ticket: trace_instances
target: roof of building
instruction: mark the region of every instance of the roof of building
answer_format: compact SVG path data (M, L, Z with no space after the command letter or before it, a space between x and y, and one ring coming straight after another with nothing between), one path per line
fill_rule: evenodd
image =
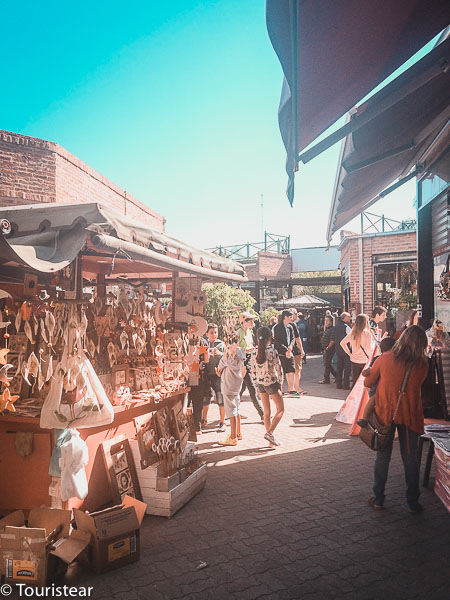
M340 255L338 250L338 246L333 246L327 247L324 246L320 247L312 247L292 249L291 251L292 259L292 271L295 273L317 271L330 271L337 270L340 262Z

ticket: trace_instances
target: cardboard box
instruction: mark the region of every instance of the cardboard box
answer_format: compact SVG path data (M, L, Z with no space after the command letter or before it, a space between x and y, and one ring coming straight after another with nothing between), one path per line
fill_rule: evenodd
M0 520L0 574L8 584L23 583L38 586L44 586L50 582L89 545L90 536L83 532L74 531L70 532L71 511L44 507L32 509L29 514L28 526L25 526L25 520L23 511L17 511Z
M89 552L81 558L90 565L96 573L102 573L139 560L140 552L139 530L147 508L146 504L128 496L124 496L123 504L90 514L74 508L74 515L78 530L90 534Z

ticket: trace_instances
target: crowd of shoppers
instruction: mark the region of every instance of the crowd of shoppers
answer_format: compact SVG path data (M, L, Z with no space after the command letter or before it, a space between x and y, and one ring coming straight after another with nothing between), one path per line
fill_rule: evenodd
M227 344L219 339L217 323L208 324L206 338L200 342L207 348L207 360L200 361L198 386L193 386L190 393L197 432L207 425L208 409L213 397L218 406L220 417L218 431L226 431L225 419L230 421L231 432L222 443L226 445L235 445L242 437L240 429L240 402L243 393L247 389L261 423L265 425L268 442L276 446L271 436L283 413L283 394L298 396L308 393L301 386L302 369L309 332L309 325L303 314L293 309L285 309L276 317L272 317L268 327L261 328L255 333L255 315L249 312L240 313L240 326L233 340L229 339ZM324 370L321 384L331 384L333 376L337 389L349 389L356 383L362 372L380 352L380 346L386 338L381 325L386 319L385 307L376 306L370 316L363 314L357 315L353 324L350 313L344 311L338 316L329 312L325 315L321 337ZM396 337L400 339L412 327L417 327L418 312L413 310L406 325ZM274 418L270 418L270 397L275 404L276 410ZM288 388L283 392L283 380ZM199 417L199 406L201 406L201 421Z
M367 427L371 413L375 410L381 425L391 425L386 443L377 451L374 468L373 494L369 499L370 506L377 510L384 508L386 484L395 433L397 430L406 483L406 502L410 512L421 512L417 452L419 439L424 430L421 387L428 373L427 353L450 343L441 323L437 320L426 333L418 325L418 311L413 311L404 327L391 338L380 326L386 318L386 310L382 307L375 307L371 315L358 314L352 324L351 314L344 311L339 316L325 315L321 337L323 356L324 376L320 383L329 384L334 375L337 389L349 389L360 377L368 391L368 398L362 417L356 423L361 427ZM261 327L254 333L255 320L253 314L245 312L240 315L240 326L234 337L229 338L226 345L219 337L217 324L212 323L208 325L205 339L198 344L204 353L200 357L198 386L191 386L190 398L192 402L194 420L198 431L207 424L208 408L213 396L219 407L219 431L225 431L225 419L229 420L230 432L220 444L226 446L235 446L242 440L240 402L244 389L248 390L255 409L265 428L264 438L273 449L281 444L274 433L284 414L283 381L287 382L287 394L297 396L302 394L300 382L308 335L308 324L303 315L294 310L283 310L278 318L273 317L269 327ZM272 401L276 409L272 413ZM336 368L333 363L336 354Z

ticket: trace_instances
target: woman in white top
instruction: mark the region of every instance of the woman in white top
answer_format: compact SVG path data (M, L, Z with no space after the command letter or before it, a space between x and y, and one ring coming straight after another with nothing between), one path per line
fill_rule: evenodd
M354 325L350 333L345 336L340 343L342 348L350 358L352 369L352 375L353 385L355 384L365 366L371 359L374 353L376 343L369 326L369 317L365 314L361 314L356 317Z

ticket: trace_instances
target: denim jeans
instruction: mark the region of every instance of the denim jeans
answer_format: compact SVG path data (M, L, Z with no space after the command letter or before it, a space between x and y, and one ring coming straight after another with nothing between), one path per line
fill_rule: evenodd
M417 455L418 443L420 435L403 425L396 424L391 430L385 444L381 450L377 451L374 467L374 483L373 488L374 498L374 502L379 505L383 505L385 497L385 485L387 480L390 460L392 452L395 430L397 428L401 456L403 464L407 489L406 490L406 500L409 507L414 509L417 505L420 494L419 479L419 467Z

